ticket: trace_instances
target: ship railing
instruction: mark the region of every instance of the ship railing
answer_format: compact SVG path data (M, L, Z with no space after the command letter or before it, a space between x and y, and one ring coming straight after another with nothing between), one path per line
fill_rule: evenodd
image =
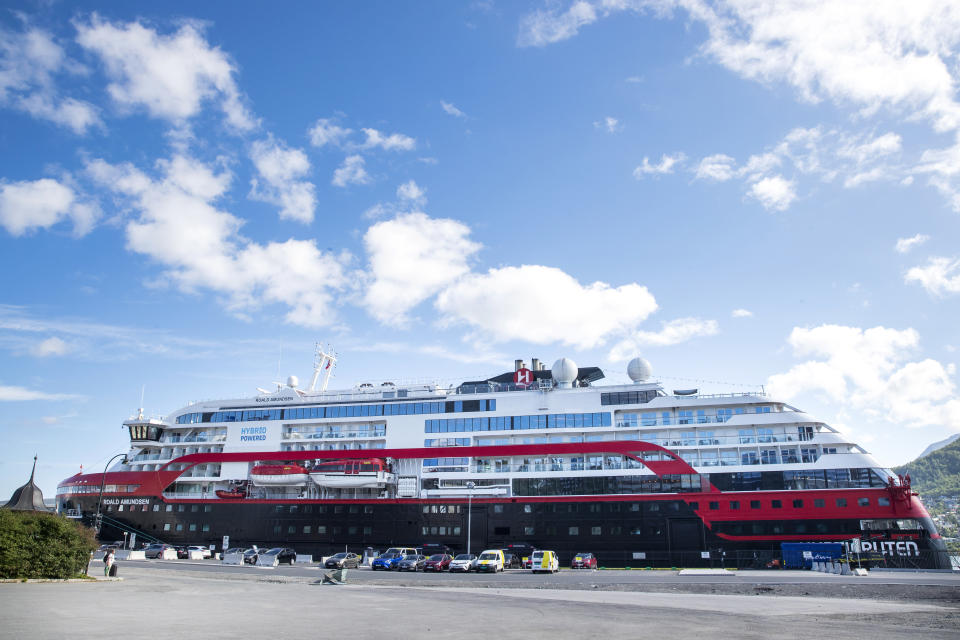
M811 442L810 438L802 438L796 434L772 434L760 436L744 436L738 435L697 437L689 438L661 438L637 437L632 439L659 445L667 448L680 447L727 446L739 446L748 445L753 446L770 444L791 443L796 445Z
M386 433L385 429L348 432L289 432L283 439L331 439L354 438L362 438L385 437Z
M471 395L493 393L520 392L531 391L542 391L554 388L552 380L538 380L531 384L527 385L522 385L514 383L492 383L470 384L462 384L456 388L456 395Z

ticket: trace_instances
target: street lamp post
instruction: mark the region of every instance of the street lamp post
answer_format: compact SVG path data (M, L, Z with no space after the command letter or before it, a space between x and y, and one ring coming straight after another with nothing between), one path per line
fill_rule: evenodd
M468 491L468 518L467 535L468 533L467 542L467 554L471 553L472 513L472 492L476 485L473 481L469 481L465 484Z
M101 524L101 506L105 483L105 476L110 464L117 458L123 456L125 465L126 461L126 454L120 453L121 454L114 455L106 464L102 475L95 517L95 532L98 539L100 534Z

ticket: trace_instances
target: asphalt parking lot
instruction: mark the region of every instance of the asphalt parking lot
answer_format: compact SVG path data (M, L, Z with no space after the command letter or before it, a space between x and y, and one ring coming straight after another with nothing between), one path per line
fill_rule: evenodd
M318 585L319 569L303 567L286 568L223 567L214 562L125 562L120 563L121 582L0 584L0 616L4 621L0 637L33 639L90 638L119 634L155 638L215 638L349 635L356 638L568 638L631 637L647 634L708 638L806 638L826 635L839 640L869 637L894 638L960 638L960 609L957 602L918 598L918 587L955 593L959 585L923 585L924 574L902 577L892 586L877 579L876 586L912 592L915 598L838 598L817 593L819 588L853 586L839 576L822 576L819 582L783 582L809 592L807 596L783 595L755 576L679 576L674 572L585 572L563 571L551 577L516 571L493 575L406 574L350 570L346 586ZM709 589L745 588L745 594L711 593ZM801 579L790 572L774 572L787 581ZM683 592L673 590L684 587L708 591ZM860 584L874 584L866 577Z

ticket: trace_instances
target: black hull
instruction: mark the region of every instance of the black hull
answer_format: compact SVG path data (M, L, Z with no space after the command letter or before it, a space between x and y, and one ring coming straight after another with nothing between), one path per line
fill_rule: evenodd
M290 547L317 558L348 549L361 554L367 547L380 551L392 546L442 545L454 553L467 551L467 505L440 501L396 503L325 503L312 501L276 503L245 501L166 502L150 497L145 504L104 505L100 540L123 540L123 531L136 532L140 541L154 539L171 544L203 544L221 547L223 536L229 536L229 546ZM474 503L469 511L471 552L523 543L558 552L561 564L567 566L575 553L595 552L604 567L724 566L764 568L779 557L782 541L824 541L826 536L786 536L736 540L720 537L682 500L598 502L585 497L582 501L547 503ZM950 563L941 543L924 532L908 547L887 542L885 553L867 555L867 564L899 567L948 568ZM833 541L844 531L847 538L860 537L859 520L830 520ZM96 509L96 497L72 499L62 507L80 509L91 522ZM777 520L752 523L770 530L778 525Z

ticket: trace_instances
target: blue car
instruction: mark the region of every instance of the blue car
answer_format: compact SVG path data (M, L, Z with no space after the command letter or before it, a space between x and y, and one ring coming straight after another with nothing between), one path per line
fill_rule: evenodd
M399 564L406 556L415 555L417 551L411 548L390 548L372 561L371 570L395 570L399 568Z

